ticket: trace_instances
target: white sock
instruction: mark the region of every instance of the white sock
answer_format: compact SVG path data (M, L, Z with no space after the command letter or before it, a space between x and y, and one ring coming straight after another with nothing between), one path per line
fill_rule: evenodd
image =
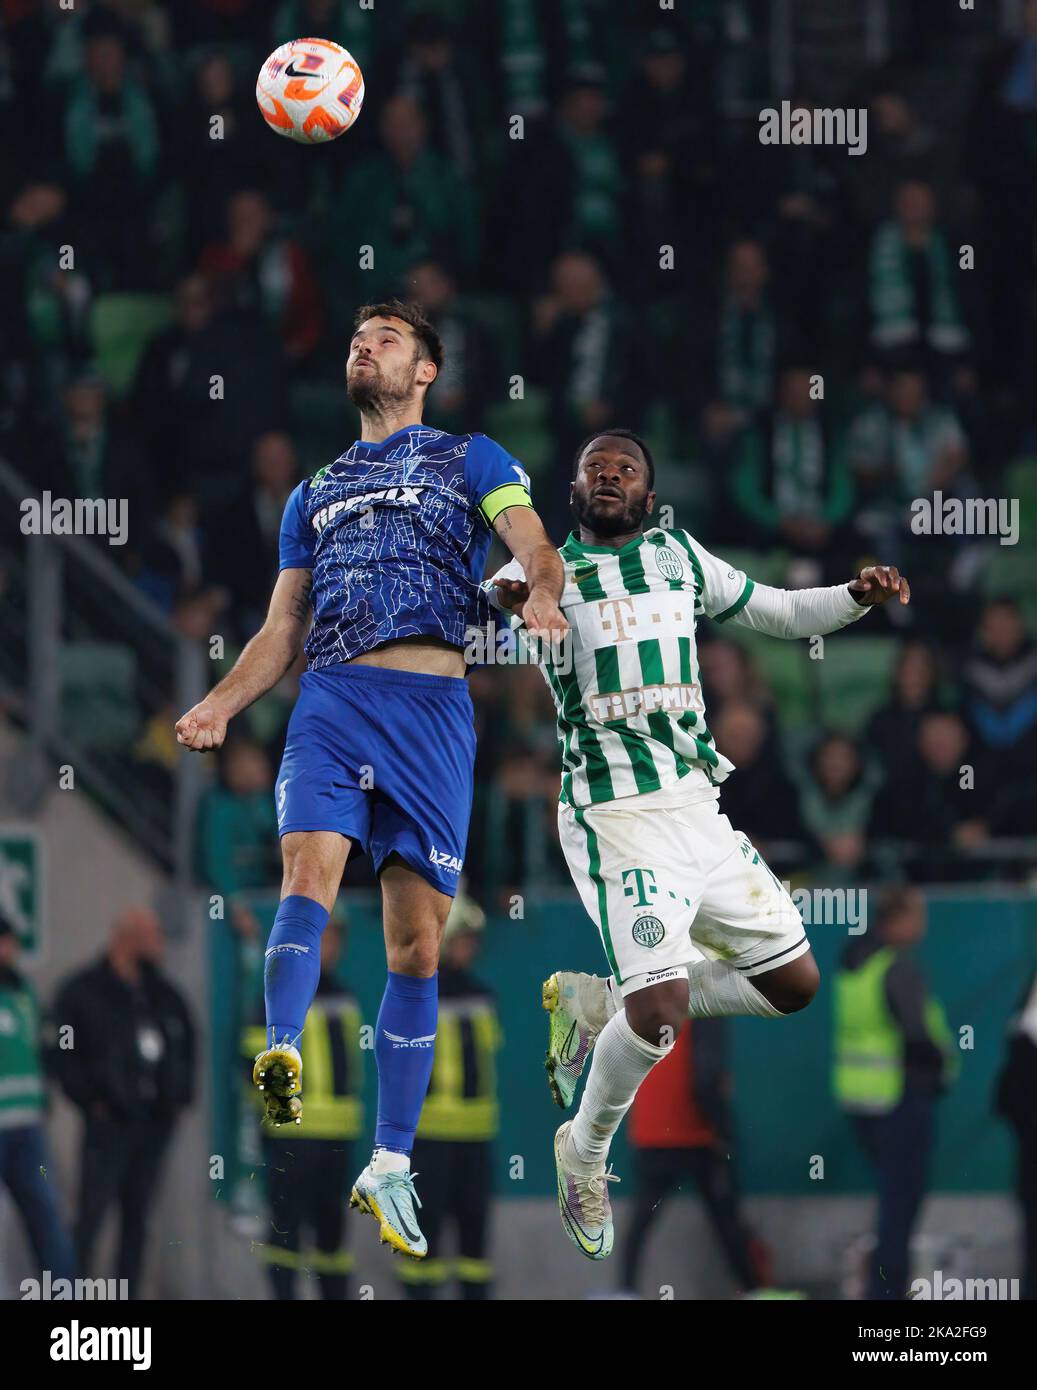
M374 1175L381 1175L394 1171L410 1171L410 1156L386 1149L376 1149L373 1153L370 1165L371 1170Z
M776 1009L752 983L734 967L723 961L706 961L688 967L690 989L689 998L689 1017L702 1018L741 1015L750 1015L768 1017L784 1017L780 1010Z
M585 1090L569 1136L575 1156L591 1170L599 1169L607 1154L612 1137L630 1106L641 1083L650 1071L672 1049L655 1046L636 1035L629 1026L624 1012L620 1011L611 1018L602 1030L595 1044Z

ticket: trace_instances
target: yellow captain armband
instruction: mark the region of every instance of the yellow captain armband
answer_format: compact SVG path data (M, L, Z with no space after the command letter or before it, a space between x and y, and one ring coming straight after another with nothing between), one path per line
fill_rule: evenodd
M512 506L522 506L532 508L532 501L528 489L520 483L505 483L494 488L481 499L479 507L488 524L492 525L501 512Z

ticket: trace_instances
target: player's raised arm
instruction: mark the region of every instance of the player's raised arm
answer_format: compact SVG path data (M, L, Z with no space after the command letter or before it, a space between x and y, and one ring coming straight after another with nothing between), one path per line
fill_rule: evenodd
M195 751L217 749L223 744L229 720L275 686L297 657L307 632L312 612L310 601L312 578L310 569L281 569L273 591L267 616L261 629L247 644L229 674L200 702L182 716L175 726L178 742Z
M560 554L547 535L540 518L530 507L513 506L500 513L492 524L498 535L521 566L529 592L522 604L522 618L530 635L561 637L568 629L569 625L558 606L564 583L564 567Z
M832 633L863 617L869 608L896 597L902 605L910 601L910 585L894 566L868 566L850 583L788 591L757 583L707 551L685 532L674 535L693 554L701 577L701 598L705 614L720 623L729 621L769 635L790 640Z

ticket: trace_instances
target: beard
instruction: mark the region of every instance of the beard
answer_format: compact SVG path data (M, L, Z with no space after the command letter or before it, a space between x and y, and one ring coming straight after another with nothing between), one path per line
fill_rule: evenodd
M375 413L409 400L414 390L414 374L408 383L384 379L379 368L375 367L368 371L358 374L354 371L347 379L347 394L350 400L359 411Z
M594 500L583 494L578 493L573 496L572 511L577 524L600 536L611 537L635 532L641 529L646 512L646 498L618 507L607 499Z

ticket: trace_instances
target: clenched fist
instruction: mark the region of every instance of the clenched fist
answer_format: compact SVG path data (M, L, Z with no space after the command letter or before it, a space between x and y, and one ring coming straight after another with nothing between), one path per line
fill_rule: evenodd
M177 739L180 744L194 751L206 751L221 748L226 735L228 716L214 701L207 697L182 716L175 725Z

